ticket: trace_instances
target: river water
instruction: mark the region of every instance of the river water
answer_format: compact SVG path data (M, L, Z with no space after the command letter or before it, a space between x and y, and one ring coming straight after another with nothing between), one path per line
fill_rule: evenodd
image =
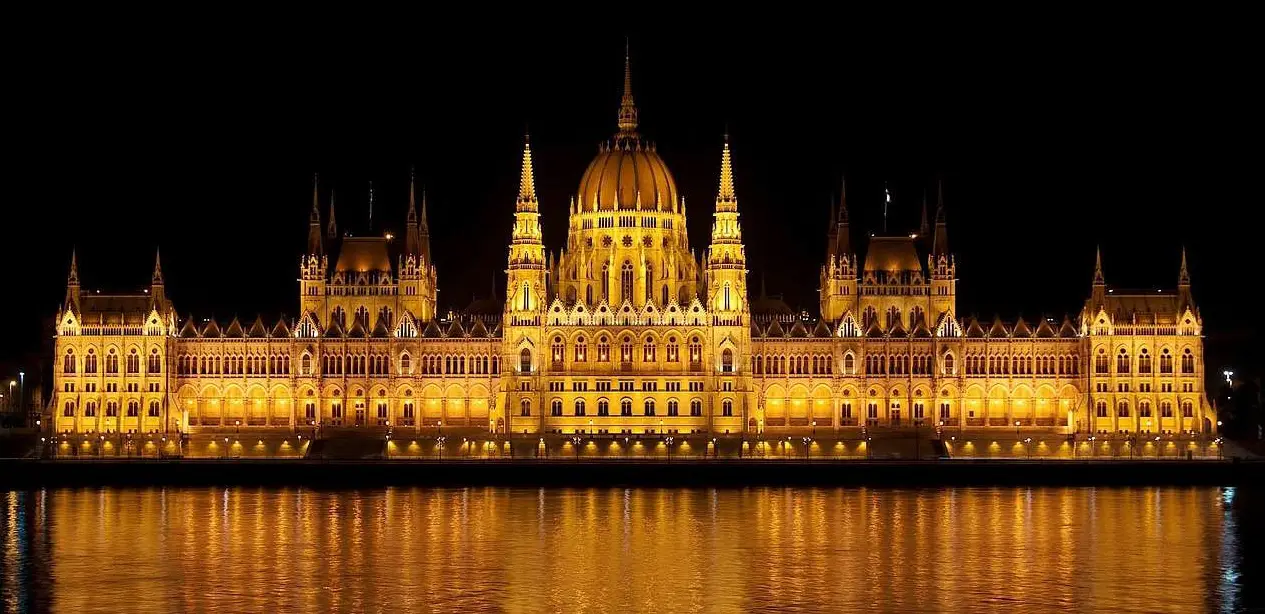
M824 488L673 489L391 488L367 490L244 488L106 488L0 492L0 612L454 612L746 612L757 611L1018 612L1232 612L1263 606L1262 491L1230 488L960 488L926 489Z

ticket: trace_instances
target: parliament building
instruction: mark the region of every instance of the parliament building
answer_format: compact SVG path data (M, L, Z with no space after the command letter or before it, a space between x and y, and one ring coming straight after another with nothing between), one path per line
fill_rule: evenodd
M865 433L918 428L948 435L976 432L1089 436L1209 434L1217 420L1205 393L1203 323L1193 298L1184 255L1174 250L1175 292L1126 292L1109 286L1099 257L1083 308L1075 318L984 322L959 315L956 305L958 275L942 196L917 233L859 238L850 226L845 193L830 224L816 317L751 292L729 139L721 147L709 245L697 258L688 241L685 200L653 143L641 138L627 62L616 131L583 172L565 220L542 217L535 187L530 142L523 146L519 192L505 218L512 221L503 304L450 312L437 306L439 278L430 249L426 204L411 188L403 237L339 235L332 201L325 216L314 188L305 252L299 259L298 316L273 322L204 319L180 315L164 288L164 273L156 260L149 290L136 295L106 295L82 290L73 254L65 298L57 317L54 393L46 411L53 431L66 438L130 434L170 437L219 432L297 433L388 429L404 438L446 434L509 438L669 436L711 438L860 437ZM566 245L551 256L541 238L543 225L564 223L568 229Z

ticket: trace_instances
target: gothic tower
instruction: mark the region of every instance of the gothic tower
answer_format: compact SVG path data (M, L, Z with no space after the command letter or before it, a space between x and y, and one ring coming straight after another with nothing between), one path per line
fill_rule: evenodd
M852 249L850 238L850 227L846 196L846 180L841 185L840 199L837 210L833 213L828 236L826 260L821 269L820 278L820 307L822 318L828 322L837 323L850 311L854 311L857 292L857 277L856 256Z
M942 315L956 313L956 268L954 256L949 250L946 215L943 197L943 182L937 182L937 202L934 231L928 269L930 273L931 289L931 309L927 326L934 327ZM924 227L925 223L925 206L924 208Z
M300 268L300 294L301 312L310 312L316 315L320 322L327 322L323 315L325 304L325 289L328 261L321 235L321 222L319 212L319 177L315 177L312 196L312 207L309 217L309 227L306 253L301 257ZM335 225L333 215L333 203L331 199L328 231L331 244L335 238Z
M401 307L420 323L431 320L436 316L437 288L436 269L431 259L428 224L426 218L426 200L424 191L422 199L422 212L420 218L416 207L416 177L411 173L410 177L409 200L406 220L405 247L398 264Z

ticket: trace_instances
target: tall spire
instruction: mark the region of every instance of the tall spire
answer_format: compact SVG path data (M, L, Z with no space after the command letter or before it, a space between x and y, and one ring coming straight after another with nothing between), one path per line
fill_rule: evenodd
M937 186L937 207L935 217L935 234L933 238L933 254L937 256L949 256L946 213L943 196L943 181L938 179Z
M373 231L373 216L374 196L374 192L372 180L370 180L368 187L368 228L367 232L371 234Z
M1096 249L1096 256L1094 276L1093 285L1097 286L1101 286L1105 285L1105 280L1103 275L1101 253L1101 249L1099 245Z
M1179 286L1190 286L1190 278L1188 270L1186 250L1183 245L1181 252L1181 262L1179 274L1179 280L1178 282Z
M319 174L315 174L314 179L312 209L310 215L309 226L308 247L307 254L313 255L322 253L320 218L318 207Z
M155 264L152 276L152 285L162 285L164 282L161 267L160 249L156 247Z
M632 92L629 43L626 37L623 93L617 123L619 130L618 137L635 137L638 124L638 112L635 106Z
M736 211L737 203L735 191L731 157L728 133L724 137L724 144L722 154L719 189L717 200L717 209L721 210L723 205L728 210Z
M73 285L79 285L79 277L77 267L77 260L76 249L72 247L72 257L68 277L68 284Z
M332 241L337 239L337 232L335 214L335 192L331 188L331 193L329 213L329 219L327 225L327 238Z
M921 220L918 232L919 237L924 239L930 234L930 227L928 219L927 196L926 188L924 187L922 195Z
M538 211L538 203L534 185L534 177L530 145L530 137L525 135L520 181L520 189L517 200L517 210L522 211Z
M411 166L410 171L409 198L406 220L405 247L405 254L413 256L419 255L421 243L420 230L416 205L416 188L415 171Z
M841 178L841 191L837 211L833 216L833 223L831 228L828 232L828 254L833 255L838 258L850 257L851 252L850 239L850 228L846 197L846 178Z
M76 251L72 246L72 255L67 282L67 288L65 300L65 307L69 310L78 311L78 306L80 295L80 285L77 264Z
M423 187L421 217L420 222L421 230L424 235L428 235L429 229L428 222L427 197L425 187Z

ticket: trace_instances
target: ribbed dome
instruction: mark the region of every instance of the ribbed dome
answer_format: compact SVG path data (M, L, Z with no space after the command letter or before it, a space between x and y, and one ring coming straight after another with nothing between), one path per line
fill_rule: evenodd
M646 145L638 138L617 138L613 145L603 145L601 151L589 165L580 182L578 194L582 211L628 209L636 209L639 193L642 210L672 211L678 197L675 182L666 165L651 145Z

